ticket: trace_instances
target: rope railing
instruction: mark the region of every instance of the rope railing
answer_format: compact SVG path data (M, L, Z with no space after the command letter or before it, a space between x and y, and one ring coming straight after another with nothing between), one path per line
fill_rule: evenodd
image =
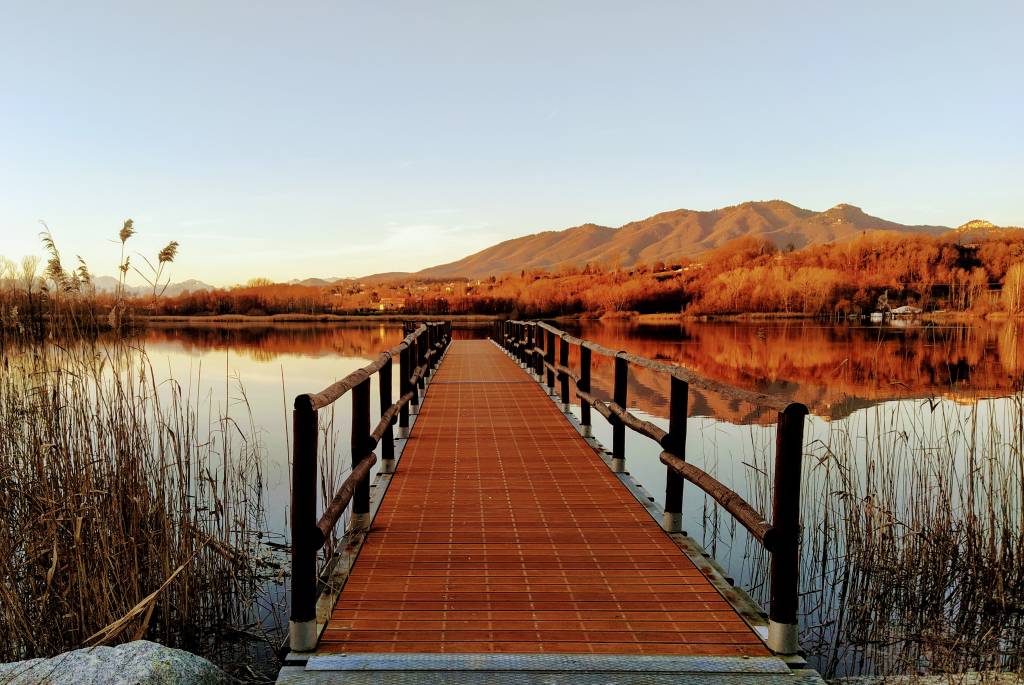
M403 433L409 429L410 407L418 405L428 377L436 367L451 339L451 322L431 322L415 325L398 345L380 354L377 359L316 393L298 395L294 400L291 514L291 610L289 624L289 647L296 652L315 649L318 637L316 621L317 579L316 562L318 552L330 538L339 520L351 505L350 529L359 531L370 523L370 472L378 460L374 450L380 446L382 472L393 472L395 453L395 423ZM318 440L319 432L318 411L328 407L347 394L352 396L351 472L331 498L321 516L316 517ZM371 431L371 380L375 375L379 382L380 419ZM397 356L399 363L399 399L393 402L392 381L393 361Z
M570 381L575 385L575 395L580 401L580 424L584 435L591 435L591 409L602 415L612 427L612 470L620 473L625 470L625 432L627 428L658 443L662 449L660 460L667 467L663 527L668 533L682 530L683 483L688 480L710 496L751 533L771 555L768 647L780 654L796 654L798 647L799 502L804 421L808 411L806 406L772 395L754 392L709 379L680 366L651 360L625 351L617 351L567 333L547 323L535 321L501 321L495 323L492 338L521 363L568 410L570 399ZM686 427L690 385L734 400L777 411L777 425L771 523L739 495L699 467L686 463ZM668 432L628 411L628 371L631 365L670 376L669 428ZM593 353L614 359L614 377L611 402L598 398L591 387L591 362ZM578 374L569 366L570 346L579 347L580 368Z

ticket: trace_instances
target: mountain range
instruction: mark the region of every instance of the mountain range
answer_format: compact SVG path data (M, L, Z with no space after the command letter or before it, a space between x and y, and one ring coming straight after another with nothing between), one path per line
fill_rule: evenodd
M940 235L952 230L946 226L906 225L872 216L852 205L840 204L822 212L805 209L780 200L750 202L708 211L681 209L665 212L615 228L590 223L558 231L548 231L505 241L459 260L425 269L413 275L428 278L465 277L478 278L526 269L555 269L566 266L581 267L588 263L628 267L641 263L668 262L684 257L692 258L740 237L752 236L769 240L780 248L791 247L797 249L810 245L847 240L865 231L876 230Z
M906 225L870 215L850 204L840 204L821 212L802 208L781 200L749 202L708 211L680 209L665 212L615 228L589 223L561 230L546 231L504 241L458 260L413 272L387 272L364 277L359 281L374 282L410 279L482 278L533 269L556 270L563 267L582 267L588 264L625 267L697 257L738 238L750 236L770 241L780 249L798 249L811 245L849 240L867 231L918 233L944 237L961 242L982 240L1005 230L981 219L972 220L955 229L936 225ZM214 286L193 279L169 285L164 295L173 296L185 291L211 290ZM291 279L289 283L323 288L348 278L305 278ZM94 279L98 290L113 291L118 281L114 278L105 276ZM146 286L128 287L131 294L148 294L152 289Z
M196 292L203 290L213 290L215 287L196 279L190 279L182 282L170 283L163 292L164 296L172 297L187 291ZM117 289L118 279L110 276L94 276L92 282L98 292L113 292ZM142 296L151 294L153 290L151 286L147 285L140 286L126 285L126 294L133 296Z

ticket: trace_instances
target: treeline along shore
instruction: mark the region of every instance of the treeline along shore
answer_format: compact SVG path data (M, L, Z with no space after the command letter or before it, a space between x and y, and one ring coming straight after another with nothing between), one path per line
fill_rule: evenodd
M345 321L372 316L385 320L410 316L479 317L617 317L642 316L646 318L786 316L797 317L848 317L909 306L926 316L964 318L1016 316L1024 312L1024 229L995 229L981 233L948 234L941 236L870 231L845 242L812 245L799 250L780 248L760 237L742 237L694 258L620 268L606 264L526 270L483 278L428 278L406 274L303 284L284 284L257 277L243 285L181 292L172 296L134 296L92 288L88 302L97 322L128 298L135 316L155 320L205 319L272 322ZM44 310L46 292L34 294L11 274L4 292L4 324L18 319L12 313Z
M658 262L626 268L595 264L549 271L535 269L477 279L424 279L415 275L341 280L324 285L278 284L257 278L242 286L183 293L144 304L139 310L153 316L190 316L375 315L379 316L426 315L527 316L531 317L655 315L712 316L757 315L848 316L908 305L924 311L971 317L1020 314L1024 305L1024 229L990 230L985 236L939 237L902 233L868 232L850 241L786 250L760 238L742 237L700 257L669 264Z

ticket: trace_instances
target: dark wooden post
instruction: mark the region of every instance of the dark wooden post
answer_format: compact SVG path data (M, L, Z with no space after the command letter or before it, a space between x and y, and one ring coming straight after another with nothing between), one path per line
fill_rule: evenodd
M426 356L425 329L419 333L415 339L416 347L416 368L424 367L424 371L416 383L421 391L425 388L425 362Z
M536 361L538 345L538 331L536 322L529 324L531 341L527 362L527 366L531 377L535 377L536 373Z
M549 366L547 370L547 382L548 394L554 395L555 379L554 372L549 368L555 365L555 345L554 341L555 337L554 333L546 330L545 351L545 360Z
M568 411L570 402L569 391L569 379L568 372L564 370L560 372L560 397L563 411ZM559 364L567 370L569 366L569 344L567 339L560 337L559 342Z
M410 347L406 346L400 353L399 368L400 380L400 396L405 396L409 391L413 391L413 397L410 404L418 404L418 391L410 382L411 370L410 357ZM399 420L400 436L405 438L408 434L410 409L408 404L404 404L400 410L399 415Z
M543 379L543 356L541 351L544 336L543 331L537 323L534 324L535 338L535 342L533 354L531 359L532 369L536 380L539 382Z
M525 339L523 359L524 367L528 372L532 372L533 364L533 350L536 344L535 335L535 324L529 322L524 324L524 335Z
M357 466L359 462L369 454L368 450L370 431L370 381L368 377L352 389L352 419L351 442L352 465L353 469ZM352 501L352 510L351 529L365 528L369 523L369 476L356 485Z
M579 390L586 393L590 393L591 389L591 350L581 343L580 348L580 380L577 385ZM583 429L583 435L588 436L592 435L591 420L591 406L589 402L581 399L581 426Z
M804 423L808 410L803 404L792 403L778 414L773 502L773 516L771 532L770 599L768 647L780 654L794 654L798 652L799 547L800 485L801 479Z
M535 375L542 379L543 377L543 364L542 366L543 355L544 331L539 328L539 324L534 323L535 335L534 350L530 360L531 364L531 369Z
M619 352L615 358L614 367L614 378L613 401L624 410L627 410L628 366L627 360L621 356L623 352ZM612 425L613 431L612 468L613 472L623 472L625 468L625 425L616 420Z
M525 367L527 363L528 335L528 328L527 324L523 323L519 325L519 362Z
M390 356L378 372L379 382L379 400L381 415L389 410L393 402L392 395L392 360ZM392 420L388 425L380 441L382 463L380 468L387 473L393 470L394 450L394 433L393 429L394 421Z
M671 379L669 419L669 430L663 448L685 462L685 448L687 429L688 403L688 383L674 376ZM678 532L682 530L682 508L684 480L672 467L667 467L665 504L663 518L663 528L669 532Z
M534 343L533 335L534 329L532 324L528 323L524 325L524 336L523 363L526 368L529 369L532 357L532 350Z
M317 576L316 571L317 543L314 535L317 531L316 503L317 499L317 447L318 433L317 412L313 407L308 395L300 395L295 399L293 415L293 439L291 517L291 574L291 609L289 625L289 637L290 649L294 651L310 651L315 649L317 640L316 619Z
M436 370L440 360L442 336L441 322L433 326L433 334L431 346L431 349L434 353L431 363L432 373Z
M435 334L435 345L436 353L433 364L435 372L440 363L441 355L444 349L444 341L445 337L444 326L444 322L439 322L436 327Z
M436 326L428 322L426 334L427 340L428 366L426 371L427 375L432 375L435 363L437 358L436 351Z

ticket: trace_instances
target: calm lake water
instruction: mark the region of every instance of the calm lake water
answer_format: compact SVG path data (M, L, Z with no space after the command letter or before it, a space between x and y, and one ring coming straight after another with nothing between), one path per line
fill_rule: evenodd
M583 321L565 325L566 330L609 347L683 365L710 378L744 388L781 395L809 405L803 491L802 643L813 665L826 675L930 671L1018 664L1024 621L1024 551L1021 547L1022 458L1021 393L1024 370L1024 331L1014 324L967 326L867 326L808 322L696 323L651 326ZM400 324L366 325L256 325L153 327L146 332L146 348L158 374L194 379L212 408L254 425L264 442L268 526L284 541L287 533L290 408L296 394L317 391L361 366L403 337ZM686 457L738 491L763 512L769 512L775 418L749 406L692 389ZM732 578L765 605L766 555L700 492L688 485L684 501L685 529L708 548ZM630 373L629 405L637 413L666 427L668 379L642 369ZM665 468L658 460L659 447L639 435L627 435L627 467L659 500L664 494ZM347 471L349 401L337 402L332 433L337 474ZM286 583L269 588L274 607L265 618L266 625L287 624ZM612 361L594 356L593 388L610 395ZM610 428L594 413L595 436L610 446ZM456 330L456 337L486 337L488 328Z

